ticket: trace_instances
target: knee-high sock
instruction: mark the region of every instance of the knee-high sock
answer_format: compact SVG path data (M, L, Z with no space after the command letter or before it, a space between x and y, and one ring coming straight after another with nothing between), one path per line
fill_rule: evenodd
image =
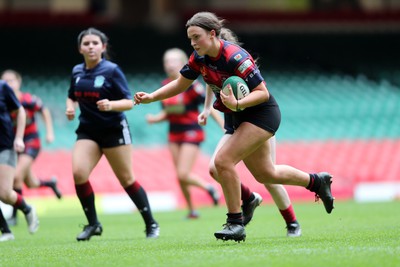
M310 178L308 186L306 188L312 192L317 192L319 189L321 185L321 180L318 176L317 174L309 174Z
M295 213L292 205L290 205L287 209L283 210L279 210L284 219L286 223L292 223L297 221Z
M252 196L252 193L249 188L242 183L241 184L241 197L242 201L243 201L247 202L253 200L249 198Z
M89 225L94 225L99 223L97 216L95 205L95 196L93 190L89 181L88 180L85 184L75 185L76 193L79 199L83 209L86 217L88 221Z
M146 192L145 191L141 185L136 181L134 183L124 188L124 189L127 193L138 209L141 214L146 225L150 225L154 223L155 223L155 221L152 215L151 209L149 203Z
M11 233L11 232L6 221L2 212L1 207L0 209L0 231L3 233Z
M12 218L16 218L17 214L17 209L14 205L12 212ZM13 190L22 196L22 189L13 188L15 189Z
M25 214L29 213L31 210L31 206L27 205L27 204L22 196L23 195L21 195L17 193L17 200L15 204L13 205L15 208L20 210Z

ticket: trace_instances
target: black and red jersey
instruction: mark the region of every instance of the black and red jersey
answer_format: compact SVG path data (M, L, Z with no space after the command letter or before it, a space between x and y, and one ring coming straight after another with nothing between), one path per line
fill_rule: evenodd
M198 125L199 106L204 103L205 95L204 86L196 80L187 90L182 93L162 101L163 110L167 113L167 119L169 123L169 142L192 142L199 143L204 140L204 133L202 127ZM170 79L165 79L162 84L164 85L170 82Z
M26 114L26 123L24 135L23 139L26 146L29 145L36 148L40 148L41 145L38 130L38 126L37 126L35 117L37 112L42 112L43 108L43 103L40 98L36 96L26 92L21 92L20 95L19 100L25 110ZM11 114L14 121L15 121L15 114Z
M181 73L187 79L195 80L201 74L206 83L210 85L216 97L214 108L215 108L223 112L233 112L224 106L220 99L220 91L225 80L231 76L238 76L245 80L250 90L251 90L258 86L264 80L260 73L260 72L251 55L244 49L237 45L224 40L220 40L220 50L217 57L214 58L206 55L204 56L199 56L196 51L192 53L187 64L182 68Z

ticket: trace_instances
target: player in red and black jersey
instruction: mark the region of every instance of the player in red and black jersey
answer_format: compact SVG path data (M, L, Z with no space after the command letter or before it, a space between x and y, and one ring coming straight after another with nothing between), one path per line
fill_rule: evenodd
M205 134L202 127L197 122L197 118L199 114L199 106L203 104L205 91L203 85L196 80L187 90L180 94L162 101L162 111L155 115L149 114L146 120L150 123L157 123L163 121L168 121L169 125L168 142L179 184L187 204L189 212L186 218L193 219L198 218L199 214L195 209L191 198L190 189L191 186L199 187L208 193L213 201L214 205L218 205L219 195L215 188L198 175L192 172L193 167L200 150L200 144L205 140ZM164 54L163 59L163 65L168 78L163 81L162 85L168 84L179 76L179 72L188 60L186 53L182 50L177 48L168 49ZM216 120L221 119L215 111L211 114L217 115Z
M12 188L14 178L17 159L17 152L20 152L24 150L23 136L25 127L26 117L24 109L12 89L4 81L0 80L0 189L0 201L9 204L23 212L28 223L28 231L33 234L38 230L39 222L35 209L26 203L21 194L17 193ZM0 230L2 234L0 237L0 242L8 241L15 239L0 208ZM13 123L11 119L10 113L15 113L16 119L15 132L13 129Z
M26 112L26 125L24 135L25 150L18 154L18 159L15 178L14 181L14 190L22 195L23 183L29 188L50 187L58 198L62 197L61 193L57 186L57 178L54 176L49 179L37 178L32 169L33 163L38 156L41 148L41 142L36 121L36 114L40 112L46 129L46 142L49 143L53 142L54 138L54 134L51 114L48 108L44 106L40 98L27 92L21 92L22 79L21 74L13 70L5 70L2 74L1 78L7 82L13 90ZM12 217L8 220L10 225L17 225L17 210L13 209Z
M74 120L76 103L78 103L80 108L79 125L76 131L77 135L77 140L73 149L72 162L75 189L88 223L77 237L78 241L90 240L93 235L101 235L103 228L98 219L94 200L95 196L89 178L91 173L103 155L107 160L120 183L140 212L146 226L145 232L147 238L157 238L159 234L159 226L153 217L146 191L135 178L132 169L132 144L129 126L124 111L130 110L133 106L132 96L124 74L118 65L106 59L107 57L108 37L102 32L94 28L88 28L80 33L78 37L78 49L84 58L84 62L75 66L72 71L71 82L66 103L66 115L68 120Z
M274 136L280 125L281 115L279 107L274 98L268 90L265 82L257 66L249 53L239 46L218 38L224 23L215 14L208 12L198 12L186 24L188 37L194 50L186 67L181 70L181 75L172 82L151 93L137 92L134 97L136 104L147 103L167 98L180 93L187 89L196 78L201 75L214 92L216 97L215 108L226 113L232 114L234 132L227 141L219 150L214 159L215 166L225 197L228 211L227 216L227 221L222 230L214 234L217 239L243 241L246 237L241 206L241 185L239 176L235 168L236 164L242 161L258 182L265 184L280 184L301 186L315 193L323 202L327 212L332 213L334 199L331 193L331 182L332 176L327 172L309 174L287 165L276 165L272 160L270 142L265 142ZM230 89L228 95L221 92L223 82L228 77L235 75L245 80L251 92L244 98L237 100Z
M272 197L282 216L286 223L287 235L289 237L297 237L301 236L301 227L298 221L289 196L284 186L280 184L264 184L266 188ZM249 188L241 183L241 191L243 219L243 223L245 226L251 221L255 209L262 201L262 196L255 192L251 192ZM210 173L214 179L219 180L214 162L215 157L218 152L220 147L227 142L227 141L234 132L232 113L224 113L224 126L225 132L218 144L210 161ZM207 85L207 90L205 98L204 109L200 114L198 118L199 125L206 125L208 115L209 117L212 102L213 94L211 87ZM220 38L235 44L239 44L238 38L233 32L225 28L221 30ZM266 142L270 142L270 151L274 164L276 161L276 140L274 135Z

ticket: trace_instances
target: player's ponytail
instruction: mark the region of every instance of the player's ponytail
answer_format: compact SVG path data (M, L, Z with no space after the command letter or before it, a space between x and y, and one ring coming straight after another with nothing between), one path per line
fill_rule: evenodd
M240 43L237 36L234 32L227 28L223 27L221 30L220 35L219 33L219 38L234 44L241 46L242 45L241 41Z

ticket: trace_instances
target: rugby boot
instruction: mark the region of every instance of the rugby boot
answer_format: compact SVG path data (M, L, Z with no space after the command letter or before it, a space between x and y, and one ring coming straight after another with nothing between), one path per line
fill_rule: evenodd
M300 237L301 235L301 228L299 223L298 222L294 222L292 223L288 223L286 228L287 230L287 237Z
M146 238L149 239L155 239L159 237L160 232L160 228L158 224L159 223L154 222L153 224L146 226L146 231L145 229L146 234Z
M239 224L237 224L227 223L223 225L223 229L214 233L214 236L218 239L224 240L225 241L229 240L233 240L240 243L240 241L245 241L246 235L245 231L245 227L243 225Z
M207 191L208 191L208 195L209 194L213 201L214 206L218 206L218 201L219 203L220 196L217 190L212 186L210 186Z
M39 227L39 220L36 211L34 207L31 207L31 209L26 215L25 213L25 218L27 222L28 226L28 229L29 233L33 234L38 231Z
M242 208L243 216L243 225L245 226L251 221L255 210L261 203L263 199L262 198L258 193L254 192L253 191L254 198L252 201L248 202L243 202Z
M14 240L15 238L13 234L14 233L3 233L0 237L0 242L4 242Z
M95 235L99 236L102 234L103 228L102 230L102 226L99 222L98 224L92 225L85 225L82 232L76 237L77 241L89 241L91 237Z
M58 187L57 186L57 179L56 177L52 177L50 181L47 182L47 186L51 188L58 199L61 199L62 198L62 194Z
M332 181L331 182L332 177L333 176L326 172L321 172L316 175L320 178L321 184L319 188L316 193L316 200L321 199L327 212L329 215L334 207L334 197L332 197L331 189L331 185Z

